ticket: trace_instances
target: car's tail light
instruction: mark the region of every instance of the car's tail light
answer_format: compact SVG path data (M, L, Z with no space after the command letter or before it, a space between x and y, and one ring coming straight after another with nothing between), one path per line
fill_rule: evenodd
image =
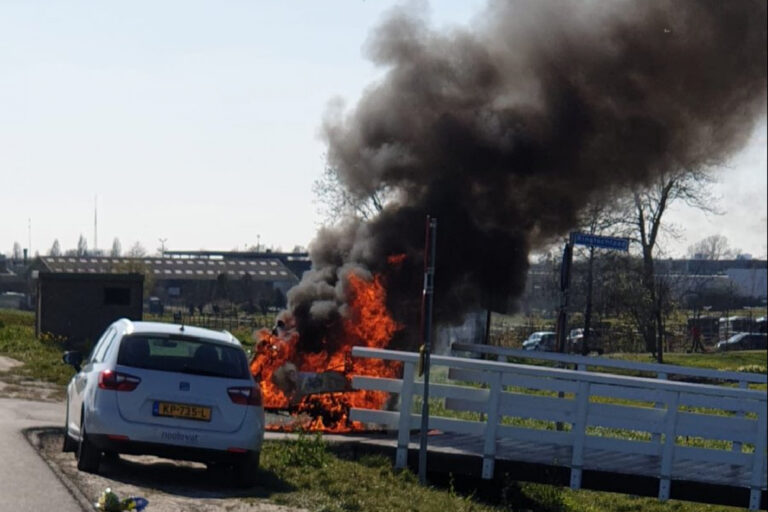
M101 372L99 376L99 388L102 389L120 391L134 391L141 381L140 378L127 374L108 369Z
M261 391L258 385L255 385L250 387L236 387L228 388L228 394L232 402L239 405L260 406L262 405L262 398Z

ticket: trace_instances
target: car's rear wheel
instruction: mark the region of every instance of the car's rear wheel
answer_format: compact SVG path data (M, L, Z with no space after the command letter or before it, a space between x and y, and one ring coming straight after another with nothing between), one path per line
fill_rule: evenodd
M89 439L88 435L85 430L84 422L81 422L81 437L78 445L77 458L77 468L82 471L90 473L97 473L99 468L101 457L101 451L96 448Z
M237 486L243 488L253 487L258 482L258 473L260 456L260 452L255 451L247 454L238 462L234 466L234 481Z
M77 442L69 436L68 430L69 420L69 402L67 402L67 410L65 422L64 427L64 433L62 447L62 452L77 452Z

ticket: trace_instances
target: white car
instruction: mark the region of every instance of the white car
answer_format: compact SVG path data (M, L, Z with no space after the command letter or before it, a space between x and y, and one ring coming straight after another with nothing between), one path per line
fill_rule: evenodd
M63 359L78 371L67 386L67 412L65 426L64 450L76 452L79 470L98 473L102 454L150 454L171 458L235 466L235 480L241 485L249 486L255 483L264 431L264 413L260 389L251 376L245 353L239 341L229 333L187 326L120 319L109 326L84 362L79 352L66 352Z
M555 339L556 333L551 331L538 331L533 333L522 343L522 347L524 350L555 351Z

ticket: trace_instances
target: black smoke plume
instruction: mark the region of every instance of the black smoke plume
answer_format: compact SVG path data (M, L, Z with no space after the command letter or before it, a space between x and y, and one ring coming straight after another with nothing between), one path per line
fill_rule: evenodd
M413 333L418 330L418 306L421 294L425 216L438 217L435 311L438 321L457 321L470 309L490 307L503 311L524 289L530 249L574 227L580 210L591 201L645 183L660 173L695 168L723 160L742 147L766 108L766 2L762 0L707 1L671 0L578 2L502 0L491 2L472 28L440 33L431 30L421 13L407 7L394 10L370 38L367 48L371 59L387 71L380 81L370 86L352 111L329 114L322 129L328 144L328 160L349 192L362 199L382 190L388 200L379 215L365 222L352 220L320 232L310 248L313 268L289 294L289 308L307 350L333 343L333 334L346 310L346 272L381 273L387 276L390 309ZM408 256L401 266L389 265L388 256L402 253Z

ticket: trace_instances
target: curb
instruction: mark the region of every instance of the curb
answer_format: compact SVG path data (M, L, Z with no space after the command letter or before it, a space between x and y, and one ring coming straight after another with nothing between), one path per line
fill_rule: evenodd
M22 430L22 432L29 443L37 452L40 457L48 466L58 479L72 496L84 512L89 512L94 510L92 502L84 494L63 472L58 466L41 454L41 438L47 435L61 435L62 428L50 427L32 427Z

